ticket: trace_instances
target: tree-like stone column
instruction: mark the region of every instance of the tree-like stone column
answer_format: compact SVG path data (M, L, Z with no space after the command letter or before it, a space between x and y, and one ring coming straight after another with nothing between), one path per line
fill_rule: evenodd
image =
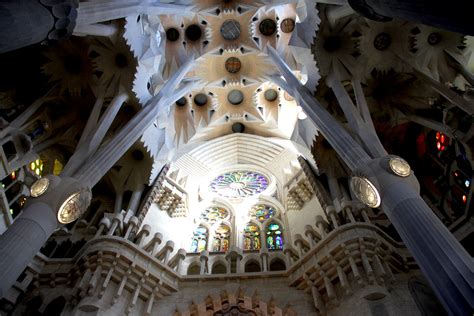
M277 75L271 78L274 82L293 95L308 116L314 121L318 128L337 153L351 170L355 176L365 177L372 183L379 193L383 209L395 227L450 315L470 315L474 309L474 261L449 231L426 204L419 194L419 185L413 174L405 178L395 175L388 167L390 156L372 159L368 155L346 130L316 101L302 84L298 81L289 68L274 49L268 47L268 54L275 64L286 81L281 80Z
M71 172L61 178L51 175L46 176L50 182L46 192L39 197L30 199L23 212L0 238L0 297L4 296L6 291L13 285L15 281L54 231L60 224L57 218L58 211L71 195L78 192L90 192L90 188L94 186L137 140L143 133L145 129L153 123L161 109L173 103L192 88L191 84L179 89L175 89L190 68L194 60L193 56L170 78L159 93L134 116L105 146L99 148L100 140L97 146L99 150L90 152L83 156L84 164L78 163L70 168ZM104 125L109 125L108 122L103 122L97 126L95 135L105 134ZM87 140L84 146L89 147L93 145L95 138L93 137ZM85 205L80 211L84 212L89 205ZM78 150L84 148L79 146Z
M51 175L46 177L49 181L49 185L44 194L28 201L22 213L6 231L0 237L0 298L3 297L39 250L58 226L57 211L67 198L78 192L83 192L90 195L90 191L79 184L75 179L69 178L61 178Z

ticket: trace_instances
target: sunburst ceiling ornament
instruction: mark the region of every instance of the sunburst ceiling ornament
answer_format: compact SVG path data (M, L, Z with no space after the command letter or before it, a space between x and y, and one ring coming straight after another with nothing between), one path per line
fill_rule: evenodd
M223 197L232 198L239 198L251 196L258 194L266 190L269 185L269 179L265 176L257 172L247 171L235 171L222 174L216 177L209 185L209 190Z

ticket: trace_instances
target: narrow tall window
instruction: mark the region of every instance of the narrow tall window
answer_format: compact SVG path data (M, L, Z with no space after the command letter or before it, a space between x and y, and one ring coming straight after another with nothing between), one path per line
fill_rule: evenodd
M270 223L267 227L266 234L266 238L267 248L271 250L282 250L283 248L283 237L281 228L279 224L274 223Z
M260 235L260 229L254 224L250 223L245 227L244 232L244 249L247 250L257 250L261 248Z
M217 227L214 233L214 237L212 247L214 252L224 252L228 250L230 241L230 229L227 225L221 224L221 225Z
M190 250L190 252L199 253L206 250L207 249L208 231L205 227L201 226L199 226L194 232L192 239Z

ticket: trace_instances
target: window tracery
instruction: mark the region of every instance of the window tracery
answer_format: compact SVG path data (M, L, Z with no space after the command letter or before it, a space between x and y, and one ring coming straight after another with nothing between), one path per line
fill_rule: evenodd
M269 185L269 179L265 176L257 172L247 171L232 171L220 175L210 182L209 187L210 191L216 193L222 197L233 198L253 196L266 190Z
M229 213L226 209L219 207L209 207L202 212L199 219L212 225L219 221L226 219L229 215Z
M263 204L259 204L252 207L249 213L249 217L253 218L257 220L262 223L276 215L276 211L275 208L271 206Z

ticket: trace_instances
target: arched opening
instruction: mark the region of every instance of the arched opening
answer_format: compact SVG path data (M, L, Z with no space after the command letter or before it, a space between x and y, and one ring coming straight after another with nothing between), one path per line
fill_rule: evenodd
M249 260L245 265L245 272L261 272L261 268L259 263L257 261L253 260Z
M227 272L227 268L223 263L219 262L217 263L215 263L212 268L212 274L226 274Z
M60 316L66 304L66 299L62 296L60 296L55 299L48 304L44 311L43 315L54 316Z
M200 267L197 263L193 263L193 264L189 266L187 271L187 275L200 275Z
M272 260L270 264L269 270L272 271L282 271L286 270L286 265L282 259L277 258L273 260Z
M23 315L28 316L32 316L41 315L39 312L39 310L41 306L43 301L41 297L40 296L36 296L30 300L26 305L26 308L24 313L23 314Z

